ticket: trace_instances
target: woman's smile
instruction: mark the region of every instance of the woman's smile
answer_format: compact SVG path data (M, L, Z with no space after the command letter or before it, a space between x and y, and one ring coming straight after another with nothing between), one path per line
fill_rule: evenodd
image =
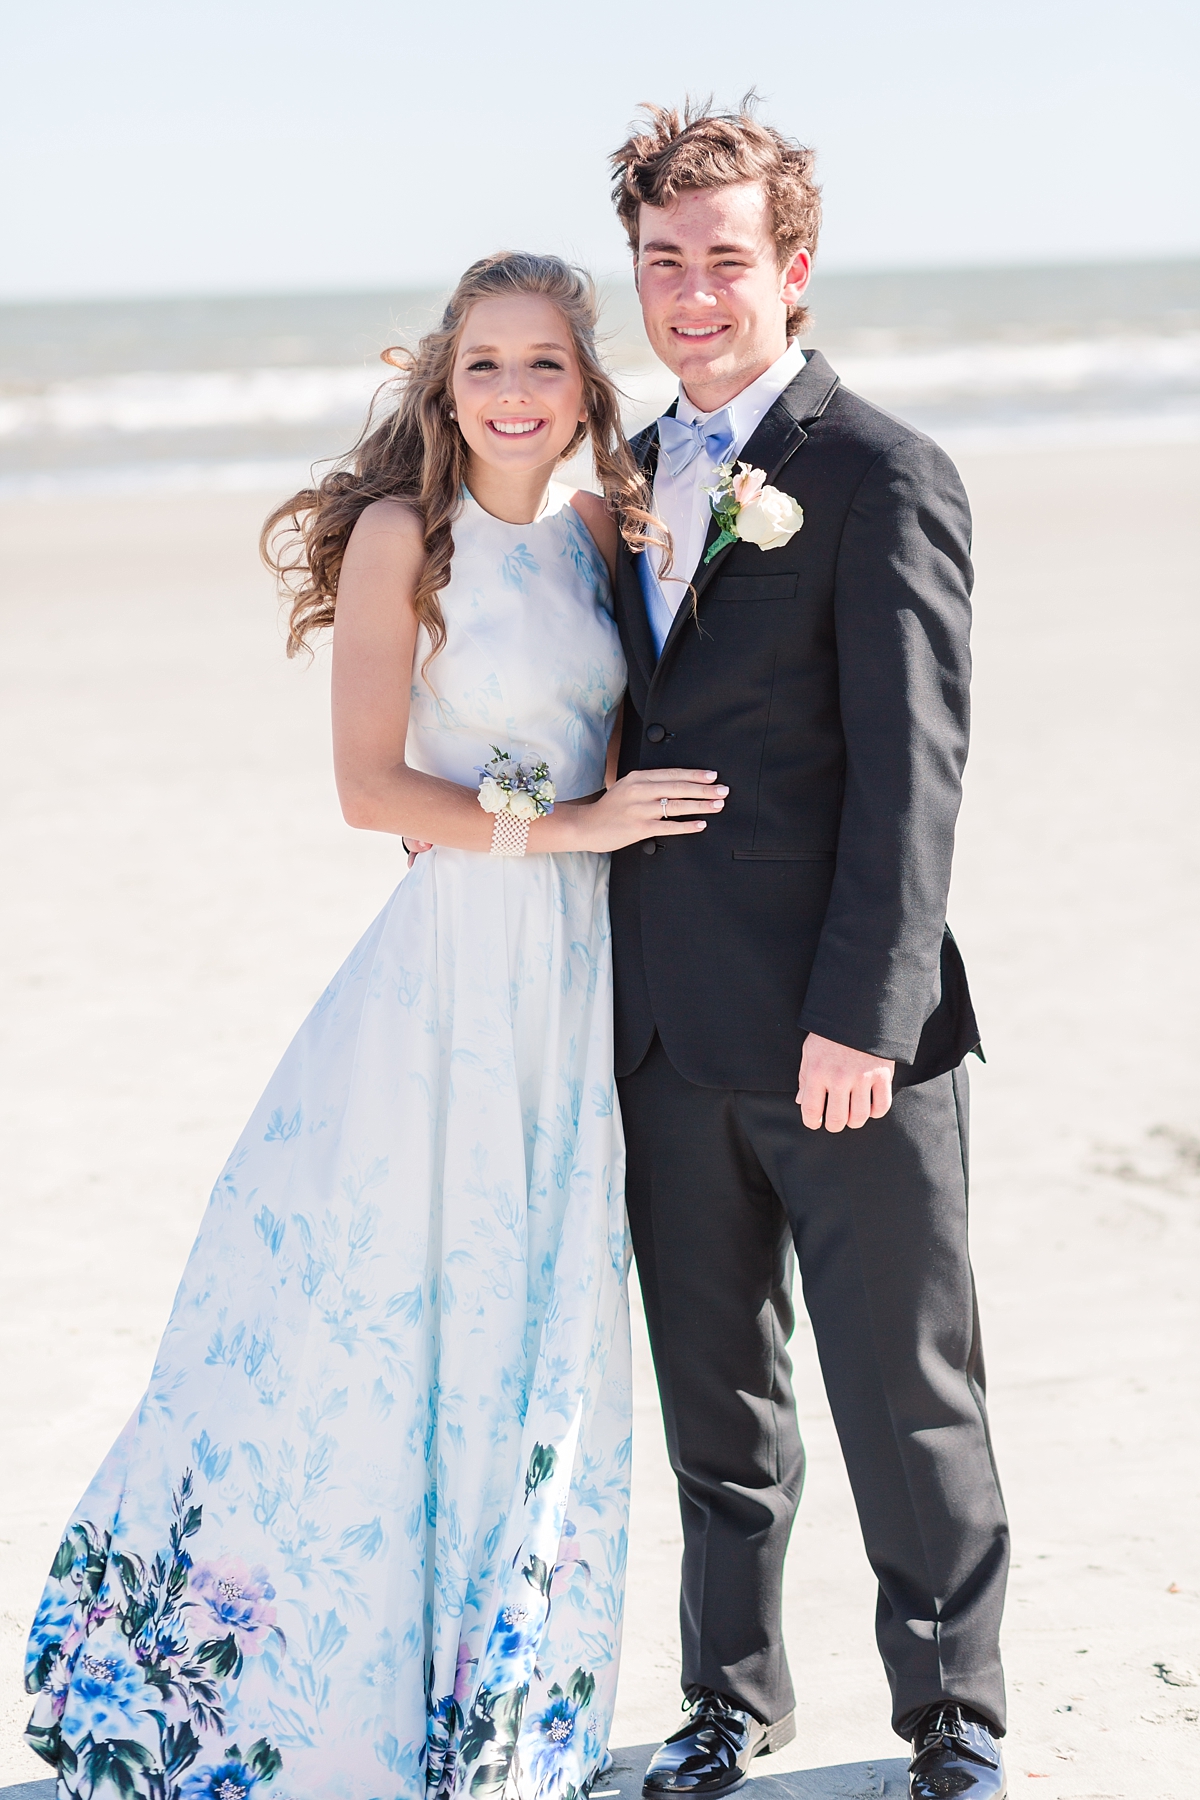
M522 419L498 418L487 419L484 422L489 430L502 436L517 436L528 435L538 432L547 426L549 421L543 417Z

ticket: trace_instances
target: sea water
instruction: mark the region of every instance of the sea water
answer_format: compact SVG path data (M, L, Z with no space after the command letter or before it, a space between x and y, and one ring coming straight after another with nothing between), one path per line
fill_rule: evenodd
M0 305L0 496L246 489L280 493L305 483L353 447L377 390L393 373L378 360L389 344L411 345L439 321L444 293L430 292L255 296ZM820 347L848 386L957 451L1200 441L1200 259L1090 266L817 274L811 293L813 322L804 342ZM652 417L674 396L675 384L644 341L632 287L614 283L603 289L603 349L626 397L626 423L631 430Z

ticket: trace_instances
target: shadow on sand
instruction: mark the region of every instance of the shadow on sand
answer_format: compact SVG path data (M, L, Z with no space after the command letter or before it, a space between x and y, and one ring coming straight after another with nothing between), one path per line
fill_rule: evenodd
M907 1762L901 1758L753 1775L753 1800L881 1800L901 1800L907 1790ZM650 1744L613 1749L614 1767L592 1790L592 1800L639 1800L645 1769L656 1746ZM0 1788L0 1800L54 1800L55 1782L51 1779L29 1781Z
M772 1772L764 1759L758 1764L742 1791L744 1797L752 1794L754 1800L877 1800L886 1795L889 1800L901 1800L907 1793L907 1758L891 1758L872 1761L777 1772ZM614 1768L592 1788L591 1800L640 1800L643 1775L656 1745L613 1747ZM0 1789L0 1800L9 1800L6 1791Z

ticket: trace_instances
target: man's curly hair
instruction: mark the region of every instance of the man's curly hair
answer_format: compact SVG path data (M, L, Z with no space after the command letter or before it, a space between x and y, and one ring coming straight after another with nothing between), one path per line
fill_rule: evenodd
M639 209L642 203L665 208L683 191L717 188L746 181L761 181L767 197L780 268L785 268L800 247L815 253L821 220L820 190L813 178L816 153L755 119L756 94L746 94L736 112L715 112L711 98L686 102L683 112L643 102L644 120L636 122L627 141L612 155L614 205L637 258ZM789 309L788 334L793 337L809 323L808 309L798 304Z

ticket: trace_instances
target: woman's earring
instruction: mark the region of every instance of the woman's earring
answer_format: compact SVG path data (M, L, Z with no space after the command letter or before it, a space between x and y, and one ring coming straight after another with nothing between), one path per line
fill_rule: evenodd
M455 409L450 409L449 414L449 418L453 421L457 421L457 415Z

